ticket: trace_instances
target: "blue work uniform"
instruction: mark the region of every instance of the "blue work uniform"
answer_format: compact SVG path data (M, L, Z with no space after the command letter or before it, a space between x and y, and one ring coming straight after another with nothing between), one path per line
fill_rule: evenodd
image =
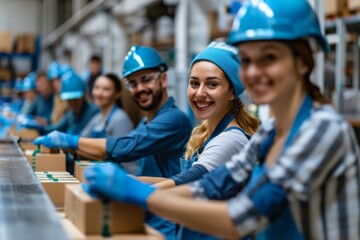
M293 218L290 209L287 203L283 208L281 213L277 219L273 221L270 225L258 234L257 235L256 239L261 240L269 240L273 239L284 240L289 239L296 240L300 240L304 239L297 227ZM275 128L270 134L268 138L259 146L259 151L260 164L256 165L255 166L251 175L250 181L247 187L246 186L246 191L256 191L257 183L261 181L261 177L266 169L265 162L265 158L274 140L276 133L275 135ZM295 119L282 151L283 152L289 147L299 129L304 121L310 117L310 112L313 107L313 102L310 96L306 96Z
M97 129L93 129L90 133L90 138L106 138L107 136L106 130L108 125L111 120L113 115L118 108L117 106L114 106L109 114L106 119L104 124L103 128Z
M54 94L50 94L52 95L47 98L45 98L39 95L37 95L34 102L28 110L29 111L23 114L31 115L36 117L40 117L45 118L48 122L49 124L51 121L51 115L54 104Z
M70 134L75 135L80 135L81 132L94 115L98 113L100 110L98 107L86 101L85 102L81 109L82 110L79 116L76 116L73 111L70 110L56 123L45 127L45 132L47 133L56 130ZM69 152L66 156L66 167L67 171L73 174L74 170L74 163L73 161L78 159L77 157L72 155Z
M235 195L239 192L244 189L250 196L257 192L258 185L262 186L263 177L266 170L264 160L274 140L275 134L274 130L267 139L266 138L259 147L257 154L259 165L254 166L250 175L249 176L249 180L246 185L239 186L237 182L235 182L226 166L222 166L215 170L210 174L201 179L201 185L205 188L206 196L210 199L228 199ZM284 204L281 208L281 212L278 213L276 218L272 220L268 227L256 235L256 239L262 240L283 239L290 239L299 240L303 238L295 223L287 202L285 198ZM295 119L286 142L282 151L288 148L291 144L303 122L310 117L310 112L313 106L312 99L308 96L306 96ZM263 197L271 198L271 195ZM248 237L244 237L244 239L251 239Z
M217 126L214 131L211 135L204 143L192 156L190 160L185 159L181 158L180 161L181 168L181 172L184 172L190 169L194 163L198 160L198 157L206 146L210 141L221 133L221 132L226 131L233 129L237 129L240 131L249 139L251 138L244 130L238 127L231 127L227 128L227 127L234 118L234 114L232 113L228 113L228 114L224 116ZM207 240L220 240L220 238L213 236L201 233L182 226L181 225L177 236L178 240L196 239Z
M69 134L76 135L80 135L81 132L95 114L97 114L100 110L98 107L92 104L85 100L84 104L81 109L82 110L79 116L76 116L73 111L70 110L56 123L45 127L45 132L48 133L55 130L68 133Z
M170 97L159 110L151 121L147 123L145 118L138 124L137 128L124 137L107 137L106 146L107 159L116 162L127 162L136 160L140 160L139 170L137 175L142 176L148 176L168 178L180 172L179 160L183 153L187 142L190 136L192 129L191 123L187 115L177 108L172 97ZM158 227L166 221L159 217L149 214L147 217L147 223L160 231L169 239L175 239L176 234L176 230L172 222L167 229L166 227L159 229Z

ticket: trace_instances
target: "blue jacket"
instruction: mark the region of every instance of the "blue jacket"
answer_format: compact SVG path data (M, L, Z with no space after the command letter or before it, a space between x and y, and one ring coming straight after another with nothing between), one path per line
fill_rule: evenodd
M190 136L192 129L190 121L186 114L184 113L175 106L174 99L170 97L157 113L151 121L147 123L144 117L137 127L127 135L123 137L107 137L106 146L107 159L116 162L127 162L137 160L141 160L140 168L137 175L144 176L151 176L168 178L180 172L179 159L182 155L185 149L186 144Z
M97 114L100 110L98 107L86 101L83 107L82 108L81 114L77 117L75 115L73 111L69 110L59 121L54 124L46 126L45 128L45 132L48 133L54 130L56 130L70 134L76 135L80 135L81 132L91 119L93 116Z
M44 98L41 96L40 95L36 96L35 100L31 107L27 110L29 111L24 113L25 114L31 115L33 116L45 118L50 124L51 120L51 115L54 103L54 96L53 94L47 98Z
M147 124L145 118L140 122L137 128L124 137L107 137L106 145L107 159L116 162L127 162L136 160L140 160L139 172L136 175L160 177L168 178L180 172L180 165L179 160L184 151L192 130L192 126L190 121L186 114L181 111L175 106L174 99L170 97L157 113L151 121ZM151 214L148 214L145 221L151 226L162 232L169 240L175 239L176 235L176 224Z

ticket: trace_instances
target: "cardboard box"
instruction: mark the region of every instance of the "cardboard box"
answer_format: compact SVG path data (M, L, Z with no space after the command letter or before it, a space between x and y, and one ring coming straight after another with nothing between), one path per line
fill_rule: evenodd
M16 37L15 42L15 51L18 53L26 53L33 54L35 51L35 38L34 34L33 34L23 33L25 34L20 34Z
M30 165L32 166L34 171L66 171L66 163L65 154L61 153L54 154L50 153L37 153L34 159L32 155L34 151L32 150L25 150L25 155Z
M33 144L31 139L31 141L25 140L23 140L19 142L20 148L24 151L30 150L34 151L38 149L38 146ZM60 152L58 148L52 148L50 149L42 145L40 145L40 151L43 153L58 153Z
M340 16L344 15L347 11L347 0L326 0L326 5L324 0L325 7L324 11L326 16L332 15L336 16Z
M35 174L39 180L41 178L46 178L50 179L55 178L75 178L69 172L65 171L42 171L38 172L35 172Z
M106 237L107 240L166 240L166 239L161 233L156 230L145 224L144 226L145 230L145 233L129 234L115 234L110 237ZM99 235L86 235L79 230L70 220L64 217L60 216L60 222L68 236L70 240L102 240L106 239L103 236Z
M76 162L75 160L74 172L74 176L81 182L86 182L86 181L83 174L85 169L90 166L92 166L96 164L107 163L109 163L108 162L88 160L77 160Z
M348 8L351 10L360 10L360 0L347 0L348 2Z
M65 185L67 184L71 185L72 184L79 184L78 180L72 177L73 178L51 179L48 178L44 179L39 179L40 182L47 193L49 197L55 206L62 206L64 205L65 195Z
M70 185L66 185L65 194L65 212L66 216L79 230L85 234L101 234L104 226L108 226L108 229L111 234L124 233L144 233L144 224L145 213L143 209L137 206L128 204L124 204L116 202L111 202L107 205L103 205L100 201L93 198L84 192L79 183Z
M12 51L12 36L10 32L6 32L2 31L4 32L0 32L0 52L11 53Z
M15 126L12 126L10 129L10 133L14 136L19 137L17 138L22 138L24 140L29 140L27 141L33 140L39 136L39 134L37 130L31 129L27 129L23 128L18 130L18 132L15 128Z
M11 70L9 69L4 68L0 69L0 80L5 81L10 81L11 79ZM5 95L3 89L2 90L2 94ZM9 96L9 94L5 94L8 96ZM7 91L9 91L8 89Z

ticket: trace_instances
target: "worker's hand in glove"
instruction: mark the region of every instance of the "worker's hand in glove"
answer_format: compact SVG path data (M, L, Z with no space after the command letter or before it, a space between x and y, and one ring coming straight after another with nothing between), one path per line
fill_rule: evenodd
M34 120L30 120L30 119L26 121L25 120L21 122L16 124L16 129L17 131L24 128L28 129L32 129L37 130L40 134L44 132L44 127L40 124Z
M36 138L33 142L33 144L37 145L41 144L48 148L53 148L57 147L66 149L69 148L78 149L78 144L80 136L76 135L72 135L66 134L58 131L54 131L46 135Z
M82 184L83 189L90 195L97 198L109 198L116 201L121 202L135 204L139 205L145 209L147 209L146 203L147 199L156 188L148 184L139 181L133 177L127 174L117 165L113 163L107 164L100 164L87 168L84 173L84 176L87 181L87 184Z

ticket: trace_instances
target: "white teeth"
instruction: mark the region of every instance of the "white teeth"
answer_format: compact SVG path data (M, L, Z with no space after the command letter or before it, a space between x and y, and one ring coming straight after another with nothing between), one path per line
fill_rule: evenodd
M211 104L201 104L197 103L196 106L200 108L204 108L210 105Z

